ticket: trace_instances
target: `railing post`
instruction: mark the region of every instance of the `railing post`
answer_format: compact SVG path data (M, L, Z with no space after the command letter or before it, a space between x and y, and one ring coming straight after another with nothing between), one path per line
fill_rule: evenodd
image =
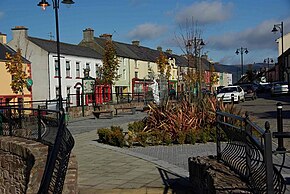
M282 107L282 103L278 102L280 103L277 103L277 131L279 132L283 132L283 124L282 109L283 105ZM277 151L284 151L286 150L283 143L283 138L278 138L278 146Z
M264 143L265 141L264 148L264 154L266 175L266 179L267 193L270 194L274 193L273 175L273 167L272 150L272 139L270 129L270 125L268 121L266 121L265 124L265 128L266 130L264 134Z
M221 115L219 115L219 112L220 110L218 106L216 113L216 132L217 144L216 142L217 148L217 160L220 161L221 159L221 138L220 125L219 123L221 119Z
M38 123L38 136L37 140L40 141L41 141L41 116L40 105L38 105L37 115Z
M46 98L45 103L45 109L48 109L48 102Z
M22 113L21 109L21 105L19 103L18 108L18 126L20 130L22 127L22 116L21 111Z
M9 116L8 115L9 125L9 135L12 136L13 135L12 132L12 110L10 106L8 110Z
M2 119L3 114L1 114L0 115L0 136L3 135L3 126L2 128L3 117ZM1 109L0 112L1 113Z
M247 142L249 142L248 139L250 135L251 137L252 133L250 127L250 125L248 123L249 118L249 114L247 111L245 114L245 118L244 120L245 124L246 140L245 146L246 160L246 170L245 174L247 178L248 178L250 174L251 162L250 152L250 148Z

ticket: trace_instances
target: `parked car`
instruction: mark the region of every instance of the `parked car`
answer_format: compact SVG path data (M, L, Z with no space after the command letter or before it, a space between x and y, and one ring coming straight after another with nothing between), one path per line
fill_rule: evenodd
M225 87L226 86L218 86L217 89L217 94L220 93L221 89Z
M271 90L271 95L274 96L278 95L287 94L288 92L288 83L286 82L277 82L273 83Z
M257 87L253 86L255 85L250 83L248 84L239 84L239 85L244 91L245 100L246 99L255 100L257 97Z
M225 86L227 87L223 87L217 95L217 100L222 100L224 102L232 102L237 103L245 101L245 97L244 90L239 86Z

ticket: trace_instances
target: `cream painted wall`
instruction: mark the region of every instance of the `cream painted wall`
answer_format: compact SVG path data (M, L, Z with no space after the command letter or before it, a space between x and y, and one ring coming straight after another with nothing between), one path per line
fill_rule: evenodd
M288 34L284 34L283 39L283 48L284 52L288 49L290 48L290 33L286 33ZM278 55L279 57L282 53L282 41L281 36L278 40L277 38L278 48Z
M27 39L28 37L27 33L27 29L23 27L24 28L20 28L17 30L13 30L13 39L7 44L16 51L19 47L21 49L22 55L23 56L30 61L31 61L32 71L32 79L34 83L32 87L33 95L33 100L43 100L48 99L49 93L49 83L48 70L49 72L48 65L48 52L42 49Z

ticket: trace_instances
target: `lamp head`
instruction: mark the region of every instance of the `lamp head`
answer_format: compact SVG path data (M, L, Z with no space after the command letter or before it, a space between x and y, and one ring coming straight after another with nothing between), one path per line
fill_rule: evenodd
M271 32L275 33L278 32L278 31L275 25L274 26Z
M273 61L275 60L271 59L271 63L275 62Z
M247 55L249 51L246 49L245 52Z
M267 62L265 58L264 61L265 64Z
M64 0L60 3L71 5L69 4L72 4L76 3L72 0Z
M235 53L238 55L239 54L239 50L237 49Z
M40 6L43 10L47 9L45 8L51 5L45 0L41 0L38 4L37 6Z
M205 44L203 41L203 39L201 39L200 46L204 46Z

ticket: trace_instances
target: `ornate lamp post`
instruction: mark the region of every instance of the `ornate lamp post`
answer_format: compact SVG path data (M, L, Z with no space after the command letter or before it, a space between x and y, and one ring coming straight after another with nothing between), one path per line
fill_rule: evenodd
M58 77L59 93L59 110L63 110L62 96L61 79L61 72L60 55L60 48L59 31L58 13L59 5L59 0L52 0L53 4L53 9L55 10L55 14L56 30L56 35L57 41L56 39L57 47L57 53L58 69L59 73ZM51 5L45 0L41 0L38 4L38 6L42 7L43 10L47 9L45 8ZM73 0L63 0L61 3L69 5L74 4Z
M282 77L283 82L284 80L284 76L282 76L282 74L286 67L285 67L283 54L284 52L283 34L283 22L279 23L281 24L274 24L274 26L272 30L273 34L274 33L278 32L278 28L281 34L281 54L282 58L281 63L281 70L279 67L279 77ZM290 88L290 75L289 77L290 73L290 69L289 69L290 67L287 66L286 72L287 74L288 88Z
M269 71L270 67L269 69L269 64L274 62L273 58L266 58L265 60L264 58L264 63L267 63L268 64L268 68L267 73L268 71L267 75L268 74L267 80L268 82L269 76Z
M240 47L242 48L238 48L235 53L238 55L239 54L241 54L241 77L242 77L244 73L243 70L243 56L244 52L246 54L248 54L249 50L248 52L247 48L246 48Z

